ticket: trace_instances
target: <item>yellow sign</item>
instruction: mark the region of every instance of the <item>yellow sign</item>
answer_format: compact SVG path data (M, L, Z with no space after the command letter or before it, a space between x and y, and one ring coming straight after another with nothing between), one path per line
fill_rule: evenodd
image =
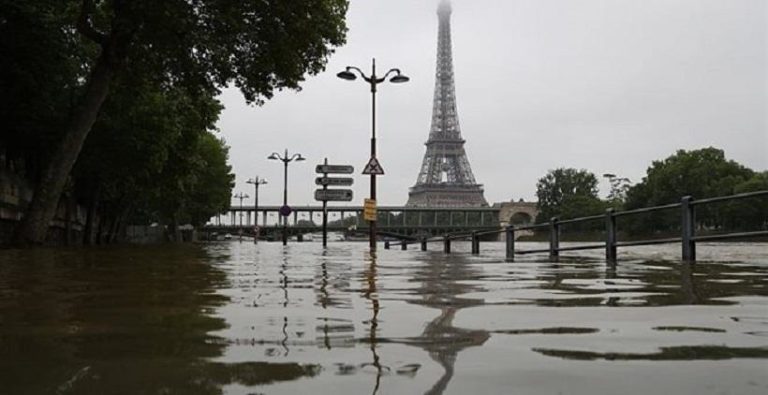
M372 199L365 199L364 206L364 220L369 221L377 221L377 216L376 201Z

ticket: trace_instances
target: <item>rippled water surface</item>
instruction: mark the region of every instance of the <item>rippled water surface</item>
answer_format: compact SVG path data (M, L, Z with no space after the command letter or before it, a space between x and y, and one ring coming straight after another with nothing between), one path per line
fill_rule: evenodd
M639 248L622 252L617 267L606 266L599 253L561 258L560 264L529 256L512 263L503 263L503 244L486 243L480 256L468 255L468 245L456 244L454 253L382 250L372 257L365 243L337 243L324 250L317 242L284 246L274 243L253 244L235 241L194 246L76 250L0 251L0 394L450 394L768 394L768 244L701 245L698 252L701 261L693 266L668 259L679 256L678 246ZM541 247L520 242L520 249Z

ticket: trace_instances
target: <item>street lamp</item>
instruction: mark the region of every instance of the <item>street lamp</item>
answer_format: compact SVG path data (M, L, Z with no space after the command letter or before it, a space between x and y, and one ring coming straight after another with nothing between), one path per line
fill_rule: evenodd
M243 199L250 197L246 194L241 192L239 193L234 195L234 197L239 199L240 201L240 210L239 217L240 215L239 234L239 239L241 242L242 238L242 222L243 214L242 210L243 206L242 205Z
M408 77L402 74L400 70L396 68L391 69L385 73L383 77L377 77L376 70L375 57L372 61L372 68L371 75L367 76L361 69L351 66L346 67L345 71L340 72L336 75L342 79L352 81L357 78L355 72L361 76L370 86L372 97L372 129L370 155L372 160L376 158L376 99L377 85L386 81L387 77L394 74L388 81L392 83L402 83L410 81ZM369 222L369 238L370 248L376 250L376 240L377 236L376 227L376 218ZM376 174L370 174L370 199L375 202L376 198Z
M288 172L288 163L295 160L298 161L303 161L306 159L298 153L289 156L287 148L285 150L284 155L274 152L267 158L271 160L281 160L284 164L284 184L283 205L280 209L280 213L283 218L283 232L282 239L283 245L287 245L287 217L291 214L291 210L287 203L287 194Z
M259 235L258 218L259 201L258 198L259 186L268 183L267 180L256 176L255 178L247 179L246 183L254 185L254 189L255 193L254 198L254 243L257 243ZM265 219L265 226L266 224L266 217Z

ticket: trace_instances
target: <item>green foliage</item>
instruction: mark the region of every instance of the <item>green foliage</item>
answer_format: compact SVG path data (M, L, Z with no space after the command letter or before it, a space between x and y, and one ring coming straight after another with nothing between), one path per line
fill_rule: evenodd
M199 166L197 167L198 175L195 183L192 187L188 198L189 203L184 206L187 207L190 223L196 226L203 226L212 216L226 211L230 207L231 191L234 186L235 176L231 172L231 168L228 164L228 148L223 140L209 133L204 133L198 142L197 151L200 160L196 162Z
M348 5L346 0L251 0L231 1L211 0L177 1L135 0L128 2L102 2L97 10L96 28L116 36L123 34L130 43L124 63L126 69L156 78L159 82L182 86L191 91L214 92L220 87L231 84L238 87L249 102L261 103L272 96L275 90L285 88L298 89L306 74L313 75L323 70L328 56L334 48L344 43L346 31L345 16Z
M166 223L183 222L202 226L211 216L228 209L233 179L230 167L227 163L227 146L212 134L221 107L218 101L207 96L192 96L180 89L163 88L149 81L125 77L115 82L112 95L104 105L102 113L78 161L75 171L81 197L90 201L97 197L101 214L110 217L122 217L124 222L133 223L161 222Z
M607 200L613 208L618 208L622 207L626 200L627 194L631 186L631 182L628 178L618 177L612 174L605 174L604 177L608 177L611 188Z
M730 195L736 193L736 187L752 177L753 171L734 161L726 159L723 150L710 147L691 151L680 150L675 154L663 160L653 162L642 182L631 187L627 194L626 208L631 209L679 202L682 196L692 196L698 199L710 197ZM655 213L628 220L627 228L634 233L646 233L679 229L679 211L670 210L666 212ZM700 227L709 228L718 228L727 223L729 216L718 206L702 206L697 209L697 221Z
M22 1L14 0L0 0L0 117L3 121L3 131L0 135L0 146L5 146L8 156L13 159L24 159L30 175L34 177L58 140L61 134L60 125L65 122L81 89L80 78L84 75L83 64L88 49L81 46L76 32L65 27L73 17L72 1L52 0Z
M627 196L627 209L678 202L681 197L689 195L695 198L703 198L733 194L735 187L752 176L753 171L734 161L725 159L724 151L713 147L689 151L680 150L675 154L661 161L654 161L647 171L647 175L643 178L642 182L629 189Z
M547 222L553 217L568 218L595 214L603 211L605 207L598 197L597 180L594 174L585 170L579 170L571 168L561 168L551 170L537 182L537 193L539 214L536 219L537 223Z
M729 202L724 210L724 215L727 220L726 225L733 228L737 228L753 230L763 230L768 229L768 197L764 197L750 198ZM756 173L749 179L737 185L734 189L734 193L744 193L768 190L768 171Z
M81 202L96 202L103 217L116 220L121 217L200 223L228 205L232 179L223 142L210 135L222 106L214 98L223 86L239 87L247 102L261 104L279 89L297 89L306 76L322 71L333 48L345 42L347 0L245 0L241 1L199 0L192 1L0 0L0 114L4 121L4 132L0 138L0 148L10 159L25 158L32 179L41 185L25 216L17 240L41 243L66 179L71 175ZM76 158L75 172L70 173Z

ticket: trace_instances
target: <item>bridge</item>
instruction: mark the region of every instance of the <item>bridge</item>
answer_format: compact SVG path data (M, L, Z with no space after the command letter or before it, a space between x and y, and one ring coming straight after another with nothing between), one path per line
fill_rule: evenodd
M405 239L434 236L458 232L498 230L503 222L499 218L501 207L434 208L395 206L381 206L377 208L378 222L378 231L383 236ZM244 206L232 208L226 213L213 218L204 229L207 232L253 235L257 224L259 231L259 237L268 237L281 233L283 225L281 221L285 218L289 235L299 235L322 231L323 206L302 206L292 207L292 212L289 217L280 217L279 206ZM363 206L328 206L328 232L361 233L368 230L368 222L363 220Z

